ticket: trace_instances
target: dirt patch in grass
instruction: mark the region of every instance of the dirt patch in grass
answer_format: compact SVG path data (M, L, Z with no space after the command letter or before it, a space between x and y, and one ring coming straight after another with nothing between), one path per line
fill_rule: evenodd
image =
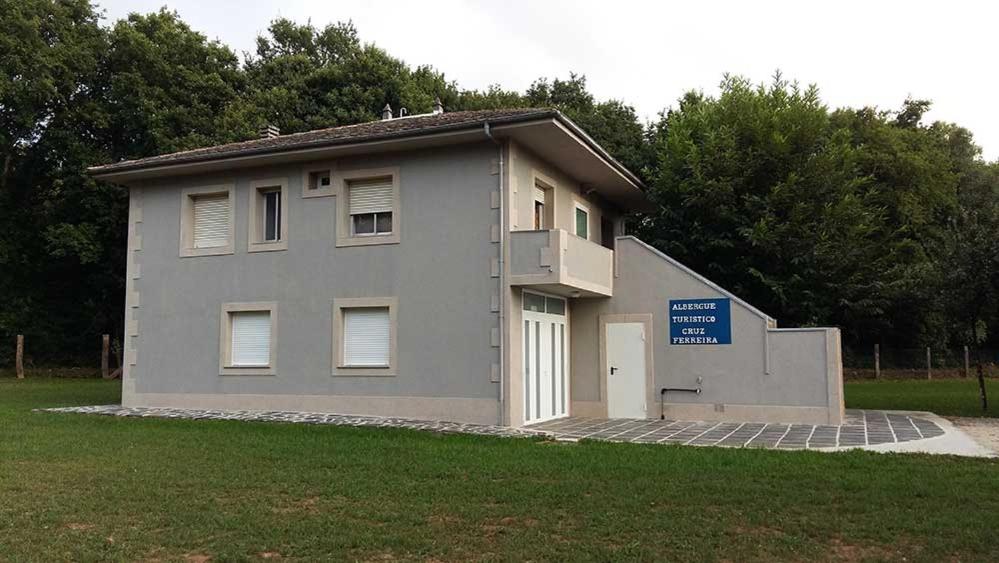
M902 540L898 544L888 546L882 545L860 544L838 537L832 539L827 545L827 552L831 561L857 562L864 561L893 561L897 560L906 561L918 556L922 551L922 547L907 540Z
M320 499L317 495L304 498L296 499L292 500L281 506L274 507L273 511L278 514L303 514L316 515L320 513L319 505Z

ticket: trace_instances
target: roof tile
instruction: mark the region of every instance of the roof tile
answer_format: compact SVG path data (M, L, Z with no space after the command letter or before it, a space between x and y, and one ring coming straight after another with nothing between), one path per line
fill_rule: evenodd
M363 123L212 146L139 159L122 161L89 168L88 172L96 175L151 167L219 159L252 154L277 153L309 147L351 143L396 137L421 135L453 129L464 129L490 122L517 121L557 115L555 110L540 108L522 108L514 109L461 111L438 114L425 114Z

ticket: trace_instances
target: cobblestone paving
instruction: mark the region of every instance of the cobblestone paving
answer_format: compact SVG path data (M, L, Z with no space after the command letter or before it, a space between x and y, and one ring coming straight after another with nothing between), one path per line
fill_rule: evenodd
M807 449L863 446L911 441L941 436L945 431L932 421L900 414L877 411L847 410L845 424L839 426L631 419L564 418L519 429L496 426L390 417L381 417L277 411L232 411L162 408L129 408L118 405L101 405L40 409L46 411L119 416L206 420L234 420L399 428L440 432L510 437L547 436L560 440L590 439L617 442L652 443L775 449Z
M567 418L533 425L529 428L544 431L557 439L593 439L619 442L662 443L705 446L746 447L772 449L805 449L853 447L913 441L941 436L946 432L932 421L900 414L871 411L849 410L842 426L721 422L691 422L667 420L642 420L638 419L618 420L578 418Z
M392 417L381 417L282 411L233 411L163 408L129 408L118 405L89 406L36 409L49 412L78 413L125 417L140 417L203 420L234 420L353 426L402 428L447 433L458 433L507 437L544 436L548 433L530 428L519 429L490 425L468 424L443 421L422 420Z

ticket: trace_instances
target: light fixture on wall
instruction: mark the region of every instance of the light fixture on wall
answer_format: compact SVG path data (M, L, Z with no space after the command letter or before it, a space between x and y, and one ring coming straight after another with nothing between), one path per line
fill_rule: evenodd
M569 292L569 296L573 298L577 298L581 296L581 292L577 290L576 290Z

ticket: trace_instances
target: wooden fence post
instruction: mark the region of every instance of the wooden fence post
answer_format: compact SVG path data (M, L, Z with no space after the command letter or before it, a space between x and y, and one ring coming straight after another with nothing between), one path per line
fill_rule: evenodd
M109 360L110 342L110 338L108 334L103 334L102 339L101 371L103 379L109 378Z
M880 344L874 344L874 350L875 372L875 379L880 379Z
M23 355L24 339L23 335L16 335L16 347L15 366L16 376L19 380L24 378L23 361Z
M964 347L964 377L966 378L970 376L969 348L966 344Z
M932 379L931 355L931 349L928 345L926 348L926 354L927 376L927 380Z

